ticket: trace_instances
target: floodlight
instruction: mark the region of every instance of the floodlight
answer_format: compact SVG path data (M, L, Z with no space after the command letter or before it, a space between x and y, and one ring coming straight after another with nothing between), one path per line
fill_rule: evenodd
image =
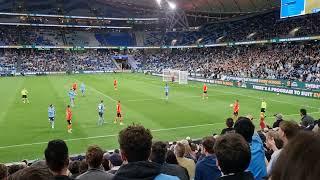
M156 0L156 1L159 6L161 6L161 1L163 0Z
M168 4L171 10L175 10L176 8L176 4L172 2L168 1Z

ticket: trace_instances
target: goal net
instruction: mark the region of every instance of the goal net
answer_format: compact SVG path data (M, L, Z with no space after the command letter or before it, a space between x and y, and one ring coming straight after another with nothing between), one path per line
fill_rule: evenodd
M188 73L187 71L183 71L171 69L164 69L163 72L163 81L168 82L178 82L180 84L188 84Z

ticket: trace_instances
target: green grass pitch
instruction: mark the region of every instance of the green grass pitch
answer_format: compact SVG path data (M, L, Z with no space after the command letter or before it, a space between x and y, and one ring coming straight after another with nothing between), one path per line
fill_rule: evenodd
M261 98L265 98L268 104L267 113L267 122L271 123L274 119L273 114L280 112L284 114L285 119L299 120L299 108L306 107L309 113L316 117L320 116L319 110L320 106L319 100L285 95L277 95L272 93L229 87L209 85L209 99L204 101L201 97L202 93L202 83L191 82L187 85L170 84L170 97L168 102L164 101L164 83L161 78L139 74L110 74L88 75L82 75L0 78L0 162L7 162L19 161L23 159L32 159L43 158L43 152L46 145L49 140L58 138L66 140L71 154L84 153L88 145L97 144L106 149L118 148L117 136L119 131L127 125L134 123L140 123L153 131L154 140L165 140L172 141L181 139L186 137L199 138L215 133L219 133L224 126L225 119L232 116L232 109L229 105L237 98L240 102L240 115L252 114L255 118L255 124L258 126ZM75 101L76 105L73 109L73 133L68 135L65 117L65 107L69 102L67 94L68 90L74 81L86 83L87 92L85 97L77 96ZM97 107L100 100L104 100L106 107L105 118L107 122L103 127L97 127L98 118ZM116 125L112 123L116 113L116 100L121 100L125 126ZM55 129L50 129L47 114L47 108L50 103L55 105L57 114ZM20 92L23 87L29 91L30 104L22 104ZM119 83L118 91L113 90L113 81L115 77Z

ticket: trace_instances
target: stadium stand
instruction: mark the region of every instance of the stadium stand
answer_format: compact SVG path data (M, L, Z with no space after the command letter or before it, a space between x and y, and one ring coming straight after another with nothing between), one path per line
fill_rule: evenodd
M90 71L113 72L118 68L113 55L123 54L136 63L135 70L148 71L161 74L163 69L177 69L190 72L190 76L197 75L207 79L222 79L226 76L249 78L288 80L304 82L320 82L320 45L318 41L275 43L234 46L228 43L238 41L273 39L320 35L320 13L279 21L279 10L273 10L250 14L240 17L205 23L196 30L171 30L161 31L157 29L140 31L138 41L134 31L113 31L98 29L69 29L5 26L0 26L0 46L19 45L70 46L83 48L66 49L60 48L53 49L17 48L0 49L0 75L51 72L79 72ZM153 141L153 134L145 126L133 124L123 128L118 135L118 146L120 150L105 150L95 144L83 150L86 154L75 155L70 154L68 145L62 140L50 140L44 150L44 158L39 160L24 160L20 163L0 164L0 180L62 180L85 179L127 180L131 179L184 180L226 179L231 180L260 180L264 179L281 180L313 180L320 179L319 169L320 161L318 157L320 152L320 121L306 113L306 109L301 109L301 123L283 119L281 114L275 115L275 125L272 129L267 123L266 128L258 130L253 119L248 117L228 118L226 123L227 127L221 132L216 132L211 136L193 140L187 137L176 142ZM130 51L125 48L114 51L106 49L83 49L84 46L98 47L113 46L134 46L138 45L151 46L213 44L226 42L223 47L167 49L150 50L150 49ZM82 9L90 5L86 1L66 7L64 15L98 16L98 8L104 9L103 15L112 15L112 6L104 7L90 6L90 9ZM45 21L34 18L20 21L31 23L45 23ZM60 22L60 24L75 25L84 23L80 21ZM19 145L14 145L9 148L19 151ZM119 16L127 14L121 11L113 13ZM48 11L39 9L40 14Z
M241 46L226 47L199 49L192 49L174 50L170 52L153 53L145 57L143 56L138 57L139 60L144 58L143 69L152 70L156 72L162 72L162 69L168 68L186 70L193 73L197 73L206 74L206 77L218 78L219 79L223 76L247 77L256 78L279 79L287 79L312 82L320 82L320 77L319 44L315 42L316 43L291 43L283 44L263 45Z
M307 15L304 17L299 17L287 20L278 20L279 15L279 11L272 11L270 12L264 13L239 19L226 20L221 22L209 23L203 25L198 30L188 31L169 31L164 33L160 31L145 31L143 37L144 46L171 45L173 40L176 40L175 45L190 45L199 43L202 44L210 44L220 42L229 42L278 38L299 37L315 35L319 35L319 22L320 14L315 14ZM98 32L94 33L89 30L66 31L62 32L58 29L46 29L19 27L20 28L7 27L5 28L0 28L0 44L10 45L22 43L22 44L37 45L60 45L63 41L63 37L58 36L58 34L65 34L68 44L80 46L89 45L93 46L99 44L103 45L122 46L133 46L137 44L136 42L135 33L127 32Z

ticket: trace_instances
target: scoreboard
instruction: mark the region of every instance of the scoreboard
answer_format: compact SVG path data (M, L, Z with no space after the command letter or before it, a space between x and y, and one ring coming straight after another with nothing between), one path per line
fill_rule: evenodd
M320 12L320 0L281 0L281 9L280 18L286 18L290 17L303 15L308 14L316 13Z

